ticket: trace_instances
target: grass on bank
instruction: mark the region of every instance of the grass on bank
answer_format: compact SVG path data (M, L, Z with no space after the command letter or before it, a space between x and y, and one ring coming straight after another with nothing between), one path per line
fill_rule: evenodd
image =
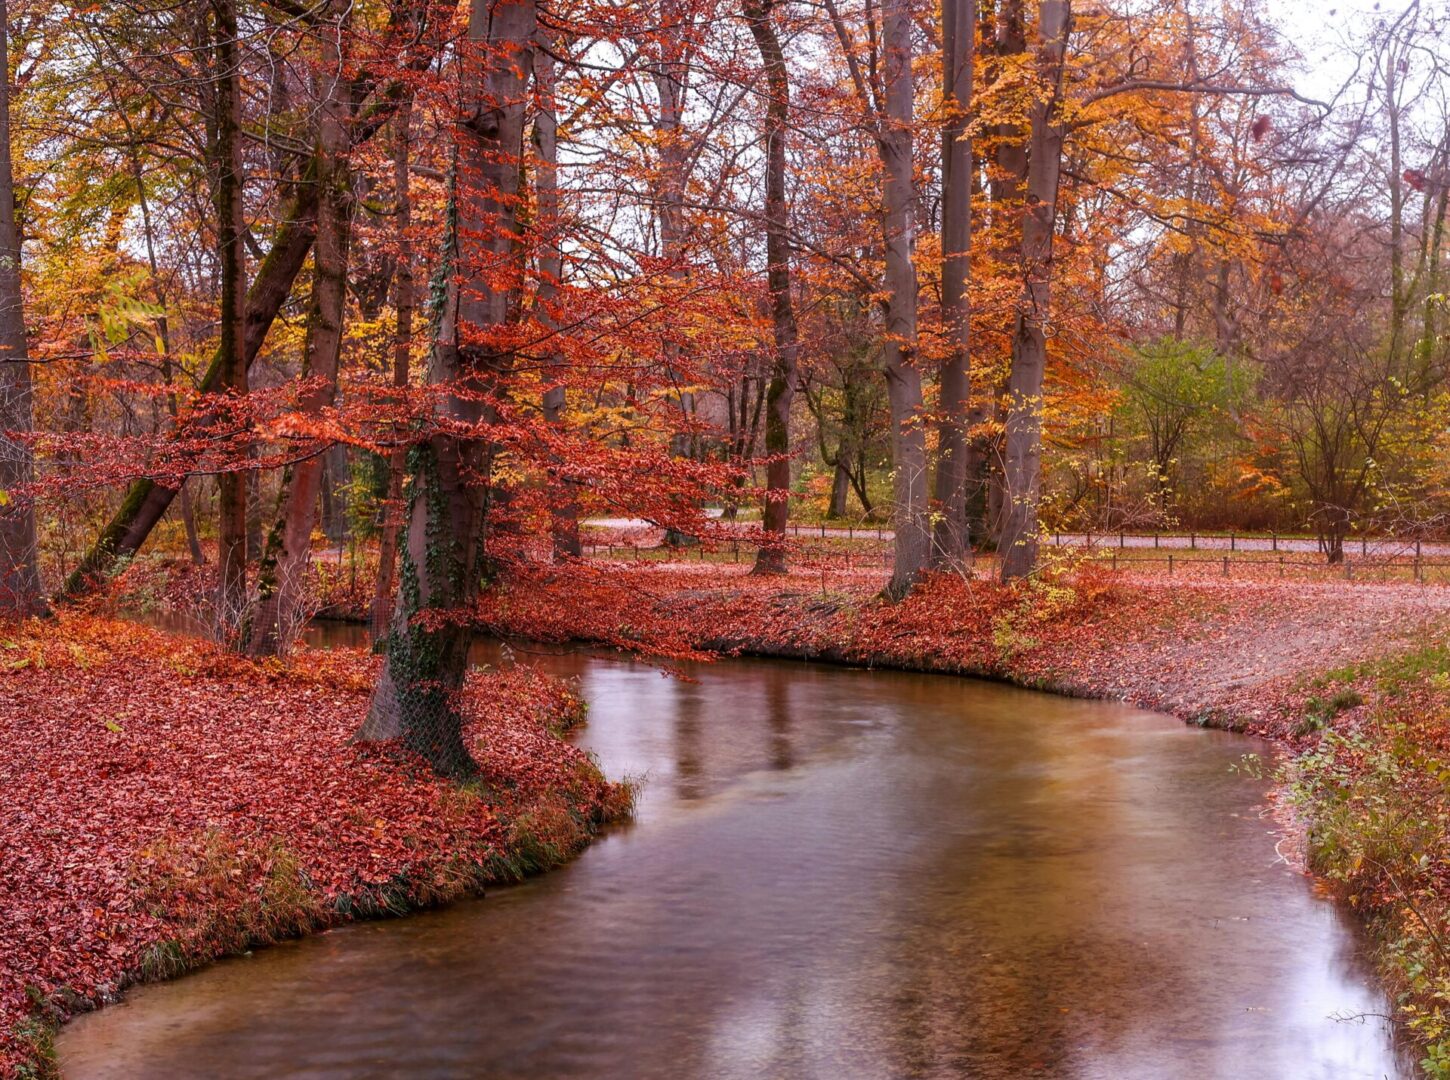
M1284 778L1291 803L1305 824L1309 865L1366 918L1378 944L1378 961L1396 997L1399 1017L1424 1047L1422 1066L1432 1079L1450 1078L1450 646L1437 642L1411 652L1340 669L1314 682L1306 708L1306 728L1319 731L1317 742L1286 767Z

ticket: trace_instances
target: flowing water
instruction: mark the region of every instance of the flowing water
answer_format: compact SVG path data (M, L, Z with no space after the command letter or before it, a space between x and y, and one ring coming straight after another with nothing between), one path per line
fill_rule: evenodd
M571 866L484 899L397 921L357 925L221 963L74 1022L58 1041L63 1074L71 1080L111 1077L701 1078L1091 1077L1102 1078L1362 1078L1411 1075L1379 1017L1385 1010L1346 918L1277 857L1273 827L1259 813L1265 785L1231 768L1259 744L1117 705L1070 700L964 679L741 660L690 668L686 681L619 657L569 653L530 660L578 678L592 711L580 738L611 774L645 778L636 823L611 831Z

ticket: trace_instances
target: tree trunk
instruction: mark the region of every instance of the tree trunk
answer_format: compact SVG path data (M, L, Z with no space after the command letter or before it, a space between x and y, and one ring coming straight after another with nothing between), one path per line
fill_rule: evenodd
M983 546L999 546L1003 497L1001 428L1005 419L1006 379L993 386L991 394L978 394L969 416L969 429L978 430L992 419L994 431L989 435L980 434L967 443L968 531ZM1027 177L1027 133L1020 122L1008 119L993 126L994 147L987 184L989 209L995 233L1001 238L1018 237L1015 242L998 242L996 257L1005 266L1015 261L1020 249L1021 218L1023 211L1023 192ZM990 32L982 36L989 44L987 82L993 82L1025 67L1027 46L1024 0L1002 0L991 12Z
M971 103L976 31L976 0L943 0L943 76L945 121L942 151L942 316L949 353L940 366L937 462L934 480L937 515L934 523L932 561L937 568L960 566L969 552L967 509L969 408L970 404L970 304L967 291L971 242L972 146L966 135L967 116Z
M544 329L557 332L558 322L554 311L563 270L560 211L558 188L557 127L554 60L550 38L541 30L540 46L535 50L534 71L538 109L532 130L538 161L536 188L540 237L539 278L536 297L539 322ZM555 468L550 474L550 504L553 550L556 557L578 557L581 553L578 504L574 494L575 482ZM563 355L555 348L550 359L551 383L543 393L542 410L547 424L562 430L566 403Z
M649 67L658 100L658 118L654 126L659 158L655 189L661 255L670 283L683 294L687 274L685 260L686 224L684 202L691 169L691 158L684 140L683 128L685 108L689 18L680 0L661 0L659 5L658 60ZM695 420L694 392L682 389L678 393L681 429L672 436L670 444L672 457L691 458L696 441L689 428ZM680 343L672 336L666 335L661 346L662 364L674 379L679 377L681 356ZM697 539L672 526L667 528L662 543L671 548L698 543Z
M0 0L0 614L21 617L45 613L47 607L39 579L37 534L33 504L29 496L18 497L13 492L33 481L33 458L28 444L8 438L7 432L25 433L32 430L32 391L20 274L21 249L15 214L14 183L10 144L10 127L7 5Z
M400 105L395 122L394 170L396 227L399 252L396 273L396 314L392 382L395 389L404 390L409 384L415 293L411 223L410 161L412 101L410 96ZM393 602L396 583L396 562L401 520L403 485L406 472L406 450L400 446L392 451L389 458L389 479L379 551L379 569L370 616L370 639L378 643L385 637Z
M877 139L884 168L883 216L885 255L884 281L887 312L884 357L892 436L895 549L893 572L885 592L894 599L904 597L927 567L931 544L927 506L926 450L921 414L923 400L921 376L914 359L917 341L917 277L913 260L916 200L912 148L913 99L912 52L912 21L909 0L888 0L883 6L882 29L885 107Z
M244 214L242 185L240 60L235 0L212 0L216 146L214 150L216 175L214 197L217 216L218 259L221 275L220 326L218 392L227 397L218 407L226 415L248 393L248 375L244 344L245 279ZM246 602L247 472L236 463L219 474L219 558L215 616L218 632L224 639L232 634Z
M303 414L317 414L335 402L346 307L353 196L347 116L346 45L350 0L330 0L324 12L325 29L318 34L322 88L317 117L319 203L312 292L301 373L304 379L317 379L320 383L302 394L297 405ZM279 514L270 531L259 569L257 603L251 617L245 647L252 656L274 655L288 648L298 629L319 499L323 457L315 453L284 469L279 496Z
M786 572L785 533L788 520L791 473L789 433L798 357L798 332L791 292L789 225L785 186L787 128L789 117L789 84L785 60L772 19L774 0L746 0L744 12L762 59L767 86L765 206L768 286L771 299L774 352L766 403L765 438L767 483L762 515L765 536L753 570L758 574Z
M190 557L193 564L197 566L205 565L205 557L201 544L190 493L191 482L187 480L179 490L179 508Z
M851 486L851 471L849 459L844 450L839 450L834 467L833 480L827 516L833 519L845 518L847 512L847 502Z
M429 371L429 382L448 389L437 403L445 427L409 452L411 479L407 540L400 554L400 594L386 643L386 662L367 717L356 737L360 742L399 739L442 774L467 777L477 768L463 741L459 695L465 678L471 630L468 619L486 569L485 536L491 449L479 438L457 433L495 416L483 398L496 390L511 361L497 332L510 321L510 297L520 285L517 211L530 49L537 25L533 0L473 0L462 57L461 118L457 126L458 156L453 188L455 208L440 270L448 284Z
M1003 518L999 546L1002 580L1009 581L1028 575L1035 567L1038 549L1043 391L1046 356L1046 329L1050 314L1053 243L1064 131L1058 117L1065 54L1070 25L1070 0L1042 0L1039 9L1038 77L1040 98L1032 106L1027 181L1027 205L1022 222L1021 259L1022 286L1012 338L1012 359L1009 379L1003 472Z

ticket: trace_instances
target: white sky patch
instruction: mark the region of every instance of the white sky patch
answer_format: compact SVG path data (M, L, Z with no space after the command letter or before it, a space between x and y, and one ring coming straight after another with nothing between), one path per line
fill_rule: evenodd
M1296 78L1296 89L1310 97L1328 101L1354 73L1356 61L1355 49L1364 43L1370 28L1376 19L1394 20L1406 9L1410 0L1272 0L1266 9L1285 35L1303 54L1306 70ZM1428 12L1441 5L1432 0L1421 8Z

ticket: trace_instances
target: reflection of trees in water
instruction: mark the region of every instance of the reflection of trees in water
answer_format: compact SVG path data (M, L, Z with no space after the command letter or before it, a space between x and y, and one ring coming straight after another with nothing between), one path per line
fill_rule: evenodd
M750 665L748 680L738 670L725 682L708 669L699 673L700 682L672 678L674 705L672 732L676 796L684 800L697 800L708 796L715 786L710 780L759 769L790 770L799 762L791 712L791 684L802 672L780 664Z
M773 768L779 770L788 770L796 764L791 728L790 686L794 672L783 666L773 666L766 670L764 681L765 703L765 717L770 737L770 761Z
M702 683L673 678L676 703L674 724L675 790L680 799L690 801L700 799L706 794L703 758L701 719L708 706Z
M889 951L879 958L880 1007L891 1014L888 1057L902 1076L963 1075L986 1078L1068 1074L1106 1048L1130 1045L1138 1021L1186 995L1195 982L1178 955L1165 956L1145 947L1137 932L1162 931L1161 927L1124 927L1119 920L1136 908L1129 883L1115 880L1115 854L1099 838L1137 835L1135 802L1151 807L1154 799L1134 799L1124 775L1110 763L1130 748L1106 744L1038 697L969 684L903 682L897 695L918 719L905 733L916 753L911 815L926 814L893 826L917 834L903 878L918 882L892 906ZM964 726L971 732L966 740L939 729ZM960 751L933 758L933 748Z

